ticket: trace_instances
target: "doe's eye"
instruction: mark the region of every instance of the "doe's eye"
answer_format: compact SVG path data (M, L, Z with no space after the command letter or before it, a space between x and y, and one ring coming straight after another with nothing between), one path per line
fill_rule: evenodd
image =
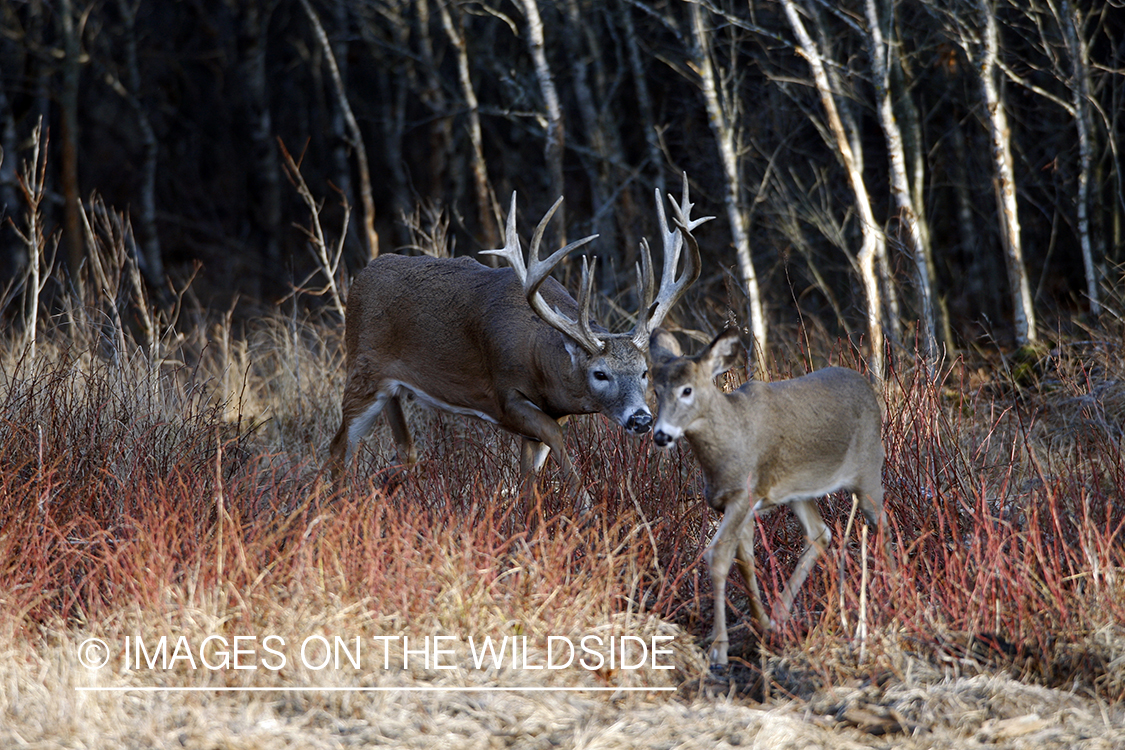
M682 397L686 397L691 396L693 391L691 387L686 387L682 390L681 395Z

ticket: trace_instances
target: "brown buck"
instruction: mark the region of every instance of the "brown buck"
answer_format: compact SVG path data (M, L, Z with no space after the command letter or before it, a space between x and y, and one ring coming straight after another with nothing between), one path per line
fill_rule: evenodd
M718 336L700 355L684 358L675 339L664 330L654 332L651 342L652 374L658 409L653 442L664 448L684 436L703 469L706 501L724 517L705 554L712 578L714 601L711 659L713 665L726 665L729 642L725 614L725 586L732 562L736 561L751 592L751 615L766 629L787 618L798 590L832 536L813 499L840 490L850 490L870 523L876 526L883 521L881 411L872 386L857 371L833 366L798 378L769 383L750 381L732 393L722 393L713 379L733 366L741 349L737 330L731 329ZM775 606L772 620L765 615L756 578L753 543L755 514L782 504L790 505L804 528L807 545Z
M583 507L589 500L566 452L562 427L569 415L601 412L634 434L647 432L653 419L646 402L648 371L646 359L649 337L700 273L699 251L690 231L711 216L691 221L686 175L681 204L669 197L680 230L669 230L660 193L655 196L663 241L663 270L659 291L655 294L651 254L645 241L637 269L642 306L633 331L616 335L590 321L594 268L584 257L578 302L549 273L567 253L595 237L580 239L540 260L540 241L561 197L535 228L526 266L517 233L515 193L508 213L504 249L483 251L503 258L509 267L494 270L466 256L457 259L384 255L375 259L356 277L349 294L345 328L347 374L342 406L342 423L330 446L329 466L336 477L350 462L360 441L369 433L378 414L385 411L404 466L412 466L418 458L399 398L408 394L436 409L483 419L521 437L521 480L526 486L551 453ZM682 273L676 276L685 236L688 248Z

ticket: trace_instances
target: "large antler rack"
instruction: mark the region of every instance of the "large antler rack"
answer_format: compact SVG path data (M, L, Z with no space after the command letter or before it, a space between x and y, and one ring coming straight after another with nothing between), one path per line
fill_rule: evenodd
M541 220L534 231L526 266L516 227L516 193L513 192L505 233L505 246L500 249L480 251L484 254L496 255L506 260L519 278L529 305L547 323L565 335L573 339L591 354L600 354L606 344L593 331L590 325L590 310L593 282L593 273L596 261L588 263L584 256L578 303L579 303L578 320L573 320L549 305L539 292L539 288L562 258L571 251L595 239L599 235L592 235L570 243L554 252L545 259L539 258L539 249L545 228L562 202L561 196Z
M690 214L694 204L690 202L688 179L684 172L681 203L677 203L674 197L668 195L677 229L670 230L659 189L655 190L655 200L663 246L663 265L659 292L654 295L655 284L650 248L646 238L641 241L641 262L636 265L638 288L642 290L642 306L632 334L633 341L639 348L646 349L652 332L661 324L668 313L684 294L689 286L697 280L701 272L701 262L698 244L691 231L715 217L709 216L691 220ZM682 273L677 279L676 275L685 239L688 249Z

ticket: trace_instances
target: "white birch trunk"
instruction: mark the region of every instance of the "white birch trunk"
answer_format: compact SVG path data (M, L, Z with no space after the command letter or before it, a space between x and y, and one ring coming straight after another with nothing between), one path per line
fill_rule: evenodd
M888 58L892 52L883 35L881 23L875 0L865 0L873 77L876 89L877 107L887 145L891 171L891 189L914 266L919 308L918 344L926 369L931 369L936 355L935 329L930 272L925 251L925 240L910 188L902 136L893 109L891 97Z
M997 82L999 40L996 19L988 0L976 0L984 35L982 57L977 66L983 98L986 106L996 180L996 187L1009 284L1013 307L1013 320L1017 346L1023 347L1037 341L1035 318L1028 278L1023 260L1015 182L1010 149L1010 132Z
M722 104L711 59L709 32L704 26L700 5L693 3L691 7L691 17L695 43L693 48L696 66L701 77L701 87L707 109L709 122L716 141L724 171L726 187L724 197L741 275L748 293L753 341L753 360L758 379L766 378L765 358L768 342L768 331L755 269L752 261L746 215L742 205L742 184L735 141L734 125Z
M884 376L884 335L881 313L880 289L875 267L875 260L884 241L876 225L865 185L835 103L826 71L818 49L807 32L794 4L794 0L782 0L786 16L798 41L798 53L808 61L836 144L837 152L844 166L855 195L863 239L858 258L859 271L867 299L868 328L871 351L869 366L877 378Z
M1078 32L1078 25L1075 20L1076 11L1064 0L1059 20L1063 30L1069 57L1071 58L1073 80L1070 88L1079 143L1079 157L1077 211L1078 232L1084 267L1091 316L1097 318L1101 312L1099 292L1099 276L1092 246L1088 211L1089 203L1089 181L1092 164L1091 128L1088 105L1089 97L1089 82L1086 61L1086 47Z

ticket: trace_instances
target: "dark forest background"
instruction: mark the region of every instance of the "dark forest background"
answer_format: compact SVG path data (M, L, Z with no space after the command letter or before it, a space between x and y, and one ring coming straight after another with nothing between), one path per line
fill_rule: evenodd
M138 259L156 298L201 266L192 291L205 305L226 306L234 296L272 306L317 268L308 249L309 212L284 165L287 150L319 202L329 245L341 231L344 200L352 209L340 277L359 269L371 255L446 240L457 255L497 246L510 194L518 190L521 231L526 233L561 193L567 198L553 242L597 232L600 289L628 311L638 242L656 234L653 189L678 193L686 171L699 214L719 217L698 230L705 272L689 303L716 328L732 315L759 339L813 319L838 334L866 336L879 324L894 345L961 345L984 334L1007 344L1027 344L1059 322L1113 314L1125 253L1120 145L1125 111L1125 15L1118 2L923 0L694 2L651 0L411 0L4 0L0 7L0 277L5 325L18 324L29 262L24 174L39 121L46 155L42 225L49 249L57 246L55 284L84 273L87 244L80 209L128 212Z

